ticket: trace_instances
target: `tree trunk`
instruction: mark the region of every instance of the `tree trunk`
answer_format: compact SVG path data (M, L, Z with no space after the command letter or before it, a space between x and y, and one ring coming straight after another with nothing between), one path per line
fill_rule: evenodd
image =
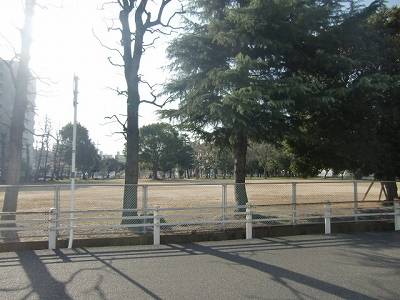
M117 1L121 9L119 17L122 27L121 33L122 37L121 41L123 48L124 73L127 86L127 123L124 127L127 142L126 151L125 182L123 205L124 209L137 209L137 187L139 175L139 133L138 122L139 106L141 102L139 91L139 85L140 79L139 70L144 47L144 37L145 33L155 26L161 25L161 19L165 6L171 1L161 1L157 15L157 19L152 21L150 13L147 8L148 0L136 1L132 0ZM131 13L134 14L135 27L133 33L131 27L129 22ZM128 215L134 215L137 213L128 213ZM149 102L154 104L156 102Z
M385 197L386 197L385 201L390 205L392 204L394 200L399 198L398 194L398 190L397 185L395 180L391 181L384 181L380 184L382 184L385 191Z
M31 178L30 179L31 171L30 166L31 162L30 161L30 157L29 144L26 144L26 161L25 178L25 182L30 182Z
M128 106L127 113L128 111L127 138L127 157L125 171L125 184L123 204L124 209L137 209L137 188L139 173L138 175L139 159L139 141L138 118L138 109L137 100L138 94L133 98L137 98L133 100L128 96ZM136 215L136 212L131 212L127 213L124 213L124 216L132 216Z
M158 180L158 164L154 163L153 165L153 169L152 172L153 180Z
M17 73L15 80L15 99L12 112L9 139L6 153L7 157L6 164L6 185L19 185L21 169L23 138L23 134L25 127L25 118L28 102L27 96L28 92L28 86L30 78L29 66L30 58L31 35L32 27L32 21L34 13L34 8L36 0L25 0L25 16L24 25L21 31L21 50ZM17 207L18 189L17 187L6 188L3 205L3 212L16 212ZM2 219L15 220L15 215L3 215ZM9 231L8 238L12 239L16 238L16 232Z
M5 180L5 163L6 159L5 155L6 139L6 134L2 134L0 138L0 157L1 155L0 168L1 172L0 181L2 184Z
M137 187L139 175L139 138L138 113L140 101L139 88L139 78L138 74L142 55L143 39L144 31L137 27L135 36L133 56L132 55L132 38L129 22L129 10L123 9L120 13L120 19L122 26L122 38L124 50L123 56L124 62L124 70L127 87L127 114L126 137L127 143L126 152L125 183L123 205L123 209L137 209ZM135 216L137 213L133 211L131 212L124 212L123 216ZM122 223L134 223L133 220L126 220ZM135 22L138 23L138 16L135 15Z
M240 132L236 135L236 139L233 144L234 164L235 193L235 200L237 205L240 206L246 205L248 201L246 190L245 182L246 174L246 165L247 143L247 138L246 133ZM243 211L245 209L239 209L239 211Z

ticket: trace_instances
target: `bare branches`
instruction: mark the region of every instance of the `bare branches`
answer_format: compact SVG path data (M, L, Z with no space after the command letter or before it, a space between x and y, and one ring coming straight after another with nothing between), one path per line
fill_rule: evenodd
M147 13L147 19L144 25L146 29L147 30L158 25L160 25L165 28L176 29L181 29L184 27L170 25L172 24L171 23L176 16L179 15L185 14L186 12L184 9L182 2L181 5L181 9L177 11L174 12L169 18L166 23L163 23L162 18L165 7L173 0L163 0L159 8L157 16L157 19L153 21L149 20L151 19L151 15Z
M181 9L180 11L176 11L173 13L165 24L161 22L160 23L163 27L167 27L169 28L179 30L177 29L182 29L185 27L179 26L172 26L171 23L174 18L178 15L182 15L186 13L182 4L181 5Z
M159 104L155 101L157 101L157 99L151 100L152 101L146 100L144 99L140 101L140 103L144 103L153 105L157 107L162 108L168 103L172 100L171 99L169 96L163 103Z
M101 6L97 8L100 10L104 10L106 6L110 5L114 5L117 4L122 8L123 8L122 3L119 1L105 1L107 2L103 2Z
M107 29L108 32L113 31L120 31L118 32L122 33L122 29L119 27L115 26L114 19L111 19L111 26L107 24L106 20L105 22Z
M159 84L155 84L151 85L148 81L142 79L140 74L139 77L139 82L143 83L148 86L148 88L152 91L156 90L155 89L155 87L159 86Z
M107 88L117 93L119 97L120 96L126 96L126 97L128 96L128 92L125 90L119 90L118 88L116 89L109 87Z
M164 35L172 35L172 33L176 33L177 32L173 30L167 31L169 32L165 31L164 31L160 28L147 28L149 29L145 30L151 34L158 33Z
M126 139L127 125L127 118L123 123L115 113L114 115L105 117L105 119L117 121L116 122L122 127L123 131L121 132L114 132L117 133L122 133ZM124 115L119 115L122 116L126 116Z
M156 94L156 90L154 89L160 84L156 84L152 85L148 82L140 78L139 81L140 82L144 84L149 88L151 97L154 99L150 100L147 100L143 99L139 101L139 103L143 103L150 104L156 106L160 108L163 108L167 103L171 101L171 97L169 97L164 101L161 103L157 103L158 99L160 95L158 94Z
M45 138L46 137L50 137L54 139L55 140L57 140L57 138L53 136L50 132L46 132L42 134L37 134L25 127L24 130L25 131L31 134L36 137L41 137Z
M154 38L153 41L147 44L143 44L142 46L143 52L145 52L147 48L154 48L154 45L156 41L157 40L161 37L159 36L158 36Z
M122 53L119 49L110 47L104 44L101 40L95 33L94 29L92 27L92 33L93 35L97 40L101 46L111 51L117 52L123 59L123 55Z
M122 67L123 69L124 65L120 64L118 64L112 61L111 57L107 57L108 60L111 65L118 67Z
M39 8L43 10L47 10L49 7L59 9L63 8L63 2L62 0L58 3L60 4L55 4L54 1L49 1L51 2L44 1L47 3L45 4L36 2L35 5Z
M55 84L58 83L52 80L48 77L44 77L37 74L35 71L31 70L30 69L31 75L33 75L30 80L37 80L44 84L48 86L52 86L50 85Z
M42 134L38 134L32 131L25 126L24 127L24 131L29 133L36 137L50 137L54 139L57 139L49 132L47 132ZM6 128L10 128L10 124L2 121L0 121L0 125L6 127Z
M162 2L159 8L157 16L157 19L153 21L150 20L151 16L150 14L150 18L147 18L145 25L146 28L148 28L161 24L161 20L163 13L163 12L165 8L171 1L172 0L162 0Z

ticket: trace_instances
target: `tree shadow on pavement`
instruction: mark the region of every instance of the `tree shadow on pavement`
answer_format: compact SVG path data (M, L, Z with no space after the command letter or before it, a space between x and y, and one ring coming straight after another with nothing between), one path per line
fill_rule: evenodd
M29 294L36 293L40 299L72 299L67 293L65 287L66 283L56 280L51 274L45 265L36 254L35 252L31 251L22 251L17 253L20 263L23 269L29 280L31 290L28 295L23 298L28 298Z
M374 234L326 236L300 236L295 239L280 237L267 238L249 241L235 241L212 243L202 243L182 245L169 244L156 247L151 246L114 248L94 248L62 249L53 252L43 251L23 251L0 258L0 267L6 267L21 266L29 280L28 286L24 285L13 289L15 291L25 289L29 294L36 293L40 299L72 299L66 289L67 284L73 280L80 272L102 269L116 274L154 299L162 299L156 293L137 281L114 265L113 261L125 260L130 261L141 259L163 258L184 256L205 255L214 256L230 263L239 264L270 275L273 281L292 291L296 298L302 298L301 292L290 286L287 282L288 280L334 296L349 299L375 299L365 294L304 274L241 255L241 253L251 254L260 251L266 251L293 250L295 256L298 249L309 249L325 247L339 247L341 252L350 254L359 259L359 264L369 263L374 264L391 265L395 268L400 266L399 258L382 257L383 253L376 253L374 257L372 251L379 249L393 249L400 248L400 234L388 234L384 235ZM70 275L67 280L58 281L49 270L48 265L70 263L74 264L81 262L100 262L92 268L80 268ZM102 275L99 276L93 289L97 294L99 298L105 299L105 295L101 292ZM7 292L8 290L0 288L0 291ZM367 254L360 251L367 249Z
M108 262L100 257L98 257L95 253L91 252L85 248L79 248L82 249L84 253L86 253L96 260L100 262L105 266L113 271L126 280L130 283L138 287L139 288L148 295L154 299L161 299L161 297L160 297L150 290L120 270L109 262Z
M347 299L376 299L365 294L343 287L315 278L277 266L249 258L233 254L228 251L222 251L214 248L214 247L197 244L184 245L186 246L183 248L178 248L190 254L196 254L200 253L213 256L238 264L252 268L270 275L275 281L288 288L290 288L284 280L288 280L328 293L335 297L341 297ZM292 289L291 290L297 294L300 292Z

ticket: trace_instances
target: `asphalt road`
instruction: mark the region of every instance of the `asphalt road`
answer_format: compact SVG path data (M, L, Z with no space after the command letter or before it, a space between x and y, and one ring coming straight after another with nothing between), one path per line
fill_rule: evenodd
M199 243L187 245L140 246L67 249L56 251L29 251L5 253L0 253L0 299L187 299L335 299L339 298L352 299L400 299L400 233L366 233L368 234L324 236L317 235L258 239L250 241L239 240L231 241Z

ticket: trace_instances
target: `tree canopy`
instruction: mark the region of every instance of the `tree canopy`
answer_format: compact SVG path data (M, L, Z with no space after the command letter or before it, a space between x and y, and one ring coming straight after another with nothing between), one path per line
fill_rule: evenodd
M286 138L294 141L298 130L304 129L298 120L307 120L309 113L305 108L317 109L334 100L364 67L359 61L367 61L371 54L363 50L368 42L362 29L366 21L383 4L378 0L367 8L347 7L348 1L331 0L317 1L313 0L301 1L284 0L280 1L214 1L193 1L195 20L188 23L189 30L174 41L168 49L172 69L176 75L166 87L166 91L179 101L178 109L163 111L164 116L177 119L182 126L218 143L232 147L235 164L235 182L239 184L245 181L247 145L249 141L283 142ZM244 204L247 200L245 190L239 189L236 194L237 204ZM291 143L293 150L298 141Z
M177 167L183 170L190 169L193 163L193 148L189 145L185 136L180 136L177 130L172 125L165 123L157 123L140 127L140 160L148 165L152 171L152 179L158 179L158 171L168 172Z
M83 173L84 178L89 174L99 169L100 158L97 150L94 144L89 137L89 132L85 127L78 123L77 125L76 162L77 169ZM60 130L61 142L61 146L63 150L64 157L64 161L70 161L72 153L72 140L73 126L70 122Z

